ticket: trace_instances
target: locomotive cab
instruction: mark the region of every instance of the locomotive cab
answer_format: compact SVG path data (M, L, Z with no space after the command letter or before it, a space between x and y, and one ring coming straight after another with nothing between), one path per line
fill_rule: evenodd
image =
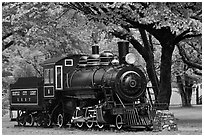
M73 71L76 66L78 65L81 55L70 55L66 57L58 57L49 59L42 64L44 71L44 98L55 98L56 96L57 91L63 91L67 86L66 82L66 77L69 77L65 75L68 74L66 73Z

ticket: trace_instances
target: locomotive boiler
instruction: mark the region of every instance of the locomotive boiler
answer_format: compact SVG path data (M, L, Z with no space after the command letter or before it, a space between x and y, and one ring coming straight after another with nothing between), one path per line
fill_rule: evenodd
M72 72L67 74L69 76L67 80L68 90L72 91L66 93L71 95L75 93L77 94L84 95L90 93L87 95L94 95L91 97L98 99L104 99L103 94L106 94L103 92L112 92L113 95L125 102L133 102L139 99L144 95L146 87L146 78L142 70L132 64L135 62L135 58L134 54L128 52L129 47L127 42L118 42L119 50L119 60L118 64L113 64L118 61L111 52L104 52L99 55L98 51L98 47L93 47L93 54L88 57L82 56L79 62L79 67ZM84 62L87 62L85 67Z
M152 118L150 115L151 111L151 107L146 98L146 77L142 69L134 65L136 58L133 53L129 53L129 42L118 42L118 55L114 55L111 51L106 51L99 53L99 46L92 46L92 55L69 55L65 57L61 57L47 60L42 64L44 71L43 86L43 90L37 92L43 92L41 99L44 106L37 110L31 109L25 105L22 107L21 99L18 104L12 103L11 110L21 110L24 115L19 115L17 119L21 124L27 122L26 121L30 123L35 122L39 125L44 125L49 126L55 124L61 127L67 124L71 124L80 128L85 126L89 128L96 126L99 128L103 128L105 126L115 125L118 130L125 126L143 126L148 127L152 125ZM14 91L27 88L19 86L18 81L12 87L12 91ZM14 98L21 98L24 97L20 94ZM11 100L13 100L14 96L11 96Z

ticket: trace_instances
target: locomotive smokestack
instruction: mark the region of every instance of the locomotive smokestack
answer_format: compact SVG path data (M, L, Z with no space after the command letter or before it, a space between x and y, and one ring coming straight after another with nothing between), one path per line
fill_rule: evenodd
M129 52L129 42L125 41L120 41L119 43L118 41L118 45L119 59L119 63L121 64L125 63L125 57Z
M99 46L95 46L97 45L93 46L92 47L92 54L99 54Z

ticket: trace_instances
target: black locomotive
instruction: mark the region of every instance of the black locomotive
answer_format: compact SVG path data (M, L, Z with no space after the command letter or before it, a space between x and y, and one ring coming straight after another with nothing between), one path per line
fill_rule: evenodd
M46 126L57 125L61 127L67 124L71 124L80 128L87 126L89 129L96 125L99 129L105 126L115 125L116 129L121 129L122 127L135 126L143 126L148 127L152 125L152 118L150 114L152 110L151 106L146 99L146 77L143 71L139 67L134 66L135 58L134 54L129 53L129 42L118 42L118 48L119 56L115 55L109 51L105 51L99 54L99 46L92 46L92 54L88 56L86 55L69 55L65 57L53 58L46 61L42 64L44 71L44 77L42 78L33 77L25 78L19 78L17 82L11 85L10 104L10 110L12 111L16 110L18 114L16 119L19 125L28 125L33 126L35 122L39 126Z

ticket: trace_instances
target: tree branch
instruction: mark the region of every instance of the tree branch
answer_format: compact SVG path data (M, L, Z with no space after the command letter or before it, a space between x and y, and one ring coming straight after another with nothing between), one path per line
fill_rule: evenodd
M11 32L2 37L2 41L8 37L14 34L12 33L14 32Z
M190 29L188 29L186 30L177 36L176 37L174 40L173 44L176 45L177 44L181 41L188 38L197 37L202 36L201 32L200 34L188 34L191 32Z
M32 61L29 61L25 59L24 58L20 51L21 50L17 50L18 53L21 58L25 60L26 63L32 65L33 67L40 76L43 76L40 70L38 69L36 64L31 62Z
M10 36L15 34L16 33L21 36L24 37L28 31L28 30L32 28L31 26L29 27L21 28L11 32L2 37L2 41L9 37ZM13 40L8 43L4 45L3 44L2 51L3 51L7 48L11 46L13 44L14 44L15 41Z
M2 45L3 47L2 46L2 51L3 51L9 47L14 44L14 41L10 41L9 43Z
M201 76L202 76L202 71L200 71L197 69L193 69L194 74Z
M179 54L181 55L183 62L187 64L188 66L199 69L200 70L202 70L202 65L201 65L197 63L195 63L191 61L190 60L187 56L185 51L181 45L177 44L177 46L179 50Z

